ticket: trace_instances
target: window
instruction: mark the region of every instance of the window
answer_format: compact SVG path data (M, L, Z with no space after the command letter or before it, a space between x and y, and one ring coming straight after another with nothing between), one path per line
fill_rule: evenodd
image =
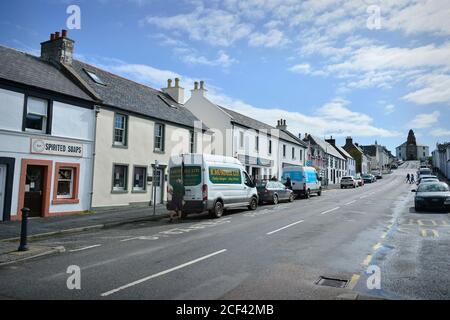
M296 148L292 147L292 159L295 159L295 149Z
M56 162L55 168L54 183L53 204L57 205L60 204L70 204L79 203L78 194L78 185L80 169L80 164L76 163L62 163Z
M239 139L240 143L239 141L240 148L244 148L244 132L240 131L239 132Z
M119 114L115 114L114 125L114 145L119 146L126 146L127 144L127 116L125 115Z
M85 70L85 71L94 82L98 84L103 85L105 86L106 84L101 80L97 74L91 71Z
M304 150L300 149L300 161L304 160L303 159L303 151Z
M197 152L196 147L196 139L197 135L194 131L190 131L190 148L189 146L190 153L195 153Z
M272 140L269 140L269 144L268 151L269 154L272 154Z
M133 191L145 191L146 189L147 172L147 168L145 167L134 167L133 182Z
M259 151L259 136L256 136L255 139L255 150L258 151Z
M127 191L128 166L126 165L114 165L113 170L113 191L118 192L122 192Z
M60 168L58 172L57 198L72 198L73 192L73 178L74 170L71 168Z
M162 152L164 151L164 139L165 127L163 124L157 123L155 125L155 132L154 149L155 151Z
M40 99L32 97L27 97L27 113L25 117L25 130L27 131L36 132L47 133L48 111L48 100Z
M285 159L286 155L286 145L283 145L283 156Z

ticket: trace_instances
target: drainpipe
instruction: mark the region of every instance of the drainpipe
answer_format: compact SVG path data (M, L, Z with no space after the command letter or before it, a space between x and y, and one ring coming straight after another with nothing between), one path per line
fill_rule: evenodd
M94 107L95 117L94 132L94 136L92 150L92 173L91 184L90 189L91 187L90 195L90 199L89 210L92 211L93 203L93 197L94 189L93 191L94 185L94 174L95 166L96 146L97 127L97 123L98 115L100 111L99 107L96 104Z

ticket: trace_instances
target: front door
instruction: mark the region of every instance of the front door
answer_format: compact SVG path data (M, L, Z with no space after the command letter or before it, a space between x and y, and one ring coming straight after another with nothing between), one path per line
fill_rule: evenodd
M3 221L4 209L5 200L5 196L6 176L6 169L7 169L6 165L0 165L0 221Z
M155 175L154 179L156 196L155 203L157 204L161 204L162 202L162 176L163 178L162 170L160 169L155 169Z
M44 179L45 167L41 166L29 165L27 168L25 189L24 202L24 207L29 208L30 210L30 217L39 217L43 216L43 203Z

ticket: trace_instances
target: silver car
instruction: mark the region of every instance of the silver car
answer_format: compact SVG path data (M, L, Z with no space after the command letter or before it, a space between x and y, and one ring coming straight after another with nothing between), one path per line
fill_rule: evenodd
M354 177L350 176L345 176L341 178L341 180L340 185L341 189L351 187L351 188L355 188L358 187L358 183L356 179Z

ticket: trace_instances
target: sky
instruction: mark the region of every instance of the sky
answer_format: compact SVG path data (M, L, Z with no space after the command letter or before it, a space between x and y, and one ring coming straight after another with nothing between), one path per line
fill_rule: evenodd
M278 119L285 119L289 130L295 134L311 133L323 137L335 137L342 146L347 135L363 145L378 142L392 151L406 140L409 129L414 129L418 143L435 148L436 142L450 141L450 4L447 0L155 0L17 0L0 2L0 44L39 55L41 42L49 39L50 33L69 27L69 37L75 41L76 58L158 89L166 86L168 78L180 77L188 99L194 81L204 80L208 98L214 102L275 126ZM79 25L74 25L73 6L80 8Z

